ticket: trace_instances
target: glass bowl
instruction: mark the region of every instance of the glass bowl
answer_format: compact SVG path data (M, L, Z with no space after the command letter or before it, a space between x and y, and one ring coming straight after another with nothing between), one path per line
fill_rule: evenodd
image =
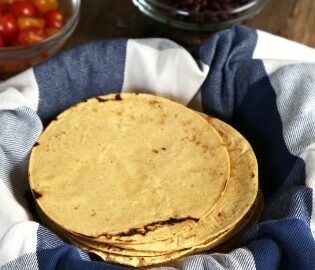
M80 15L80 8L81 0L59 0L60 8L64 13L66 22L64 26L55 34L40 42L29 45L23 46L6 47L0 48L0 74L5 76L19 72L28 68L45 60L53 55L60 50L60 49L65 42L70 36L72 34L78 23Z
M260 12L269 0L208 0L136 0L132 0L135 6L137 6L140 11L151 18L177 28L192 31L197 31L210 32L224 28L232 24L244 21L252 18ZM203 5L208 5L205 7L201 6Z

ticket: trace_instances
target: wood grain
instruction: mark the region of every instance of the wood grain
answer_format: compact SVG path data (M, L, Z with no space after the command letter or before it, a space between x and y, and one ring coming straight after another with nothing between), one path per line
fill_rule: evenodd
M64 48L69 48L89 41L110 38L124 37L131 38L154 37L168 37L186 46L193 46L199 44L211 34L199 34L174 29L155 22L149 19L139 12L133 5L131 0L82 0L81 19L78 27L75 32L66 44ZM315 0L270 0L266 7L258 16L244 24L260 29L315 47L315 35L313 34L315 29Z
M247 23L250 26L260 29L288 38L312 47L315 47L315 37L314 33L315 27L315 0L272 0L258 17Z

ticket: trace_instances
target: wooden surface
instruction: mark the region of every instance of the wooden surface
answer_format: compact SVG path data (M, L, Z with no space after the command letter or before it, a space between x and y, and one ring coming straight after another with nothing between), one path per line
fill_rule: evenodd
M146 37L168 37L188 47L196 45L210 34L203 34L203 35L180 31L160 24L152 21L139 12L130 0L82 0L81 18L78 26L75 32L66 44L64 48L68 48L93 40L97 40L106 38L125 37L139 38ZM270 0L265 8L258 16L251 20L243 23L252 27L260 29L315 47L315 0Z

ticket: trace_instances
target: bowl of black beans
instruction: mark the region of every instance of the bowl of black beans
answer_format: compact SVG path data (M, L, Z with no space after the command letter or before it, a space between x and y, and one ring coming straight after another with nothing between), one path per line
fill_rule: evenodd
M195 31L205 31L209 32L224 28L232 24L241 22L252 18L258 14L265 6L268 0L132 0L141 12L150 17L158 21L180 29Z

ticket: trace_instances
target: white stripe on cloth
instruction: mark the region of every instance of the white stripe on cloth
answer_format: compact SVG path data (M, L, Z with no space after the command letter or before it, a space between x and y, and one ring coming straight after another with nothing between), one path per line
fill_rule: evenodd
M315 186L315 128L315 65L307 64L297 64L295 65L290 65L279 68L271 74L269 76L271 84L275 91L277 98L277 105L283 126L283 134L285 142L291 154L301 157L305 161L306 177L306 186L311 188L314 190ZM313 204L310 223L314 239L315 237L315 203L314 192L313 193Z
M27 210L21 205L18 202L14 196L6 186L3 182L1 178L0 180L0 199L1 197L0 206L0 245L2 245L2 237L13 225L23 221L31 220L31 216ZM0 263L2 262L1 259L1 248L0 251Z
M5 265L18 259L29 254L33 253L34 254L31 259L33 266L36 261L36 265L37 263L35 252L36 252L37 240L37 235L38 223L33 222L29 221L24 221L26 222L21 222L15 225L16 226L11 226L11 228L5 235L0 238L0 267ZM17 207L13 208L6 207L12 211L12 209L17 209ZM26 257L27 261L27 266L29 262L29 257ZM7 265L7 269L15 269L10 267ZM4 206L0 208L3 211ZM21 267L20 263L17 264ZM37 269L36 267L31 269Z
M198 255L189 257L180 261L176 267L176 268L169 267L155 268L151 269L168 270L174 269L185 270L189 270L193 269L198 270L200 269L205 270L236 270L234 269L251 270L256 269L254 258L252 254L248 249L244 248L239 248L228 254L222 254L202 255Z
M311 228L313 237L315 238L315 210L314 212L315 206L315 200L314 196L315 184L315 142L307 147L300 157L305 161L306 179L306 186L307 186L313 189L312 212L310 227Z
M309 47L304 45L269 33L259 30L257 32L258 37L257 44L254 51L253 55L253 59L263 59L263 63L268 76L274 72L278 69L284 66L292 64L303 63L315 63L315 49Z
M0 84L0 109L15 109L19 107L24 106L28 107L34 111L37 111L39 95L39 91L37 83L34 74L33 69L28 69L28 70Z
M258 38L257 42L253 56L253 59L276 60L282 62L282 60L286 61L288 60L298 62L315 62L315 49L309 47L293 41L259 30L257 32Z
M187 105L196 94L201 86L206 77L209 70L208 66L200 62L196 62L189 52L172 41L165 39L144 39L142 40L129 40L127 44L127 51L125 69L124 80L122 92L144 92L166 97L181 103Z

